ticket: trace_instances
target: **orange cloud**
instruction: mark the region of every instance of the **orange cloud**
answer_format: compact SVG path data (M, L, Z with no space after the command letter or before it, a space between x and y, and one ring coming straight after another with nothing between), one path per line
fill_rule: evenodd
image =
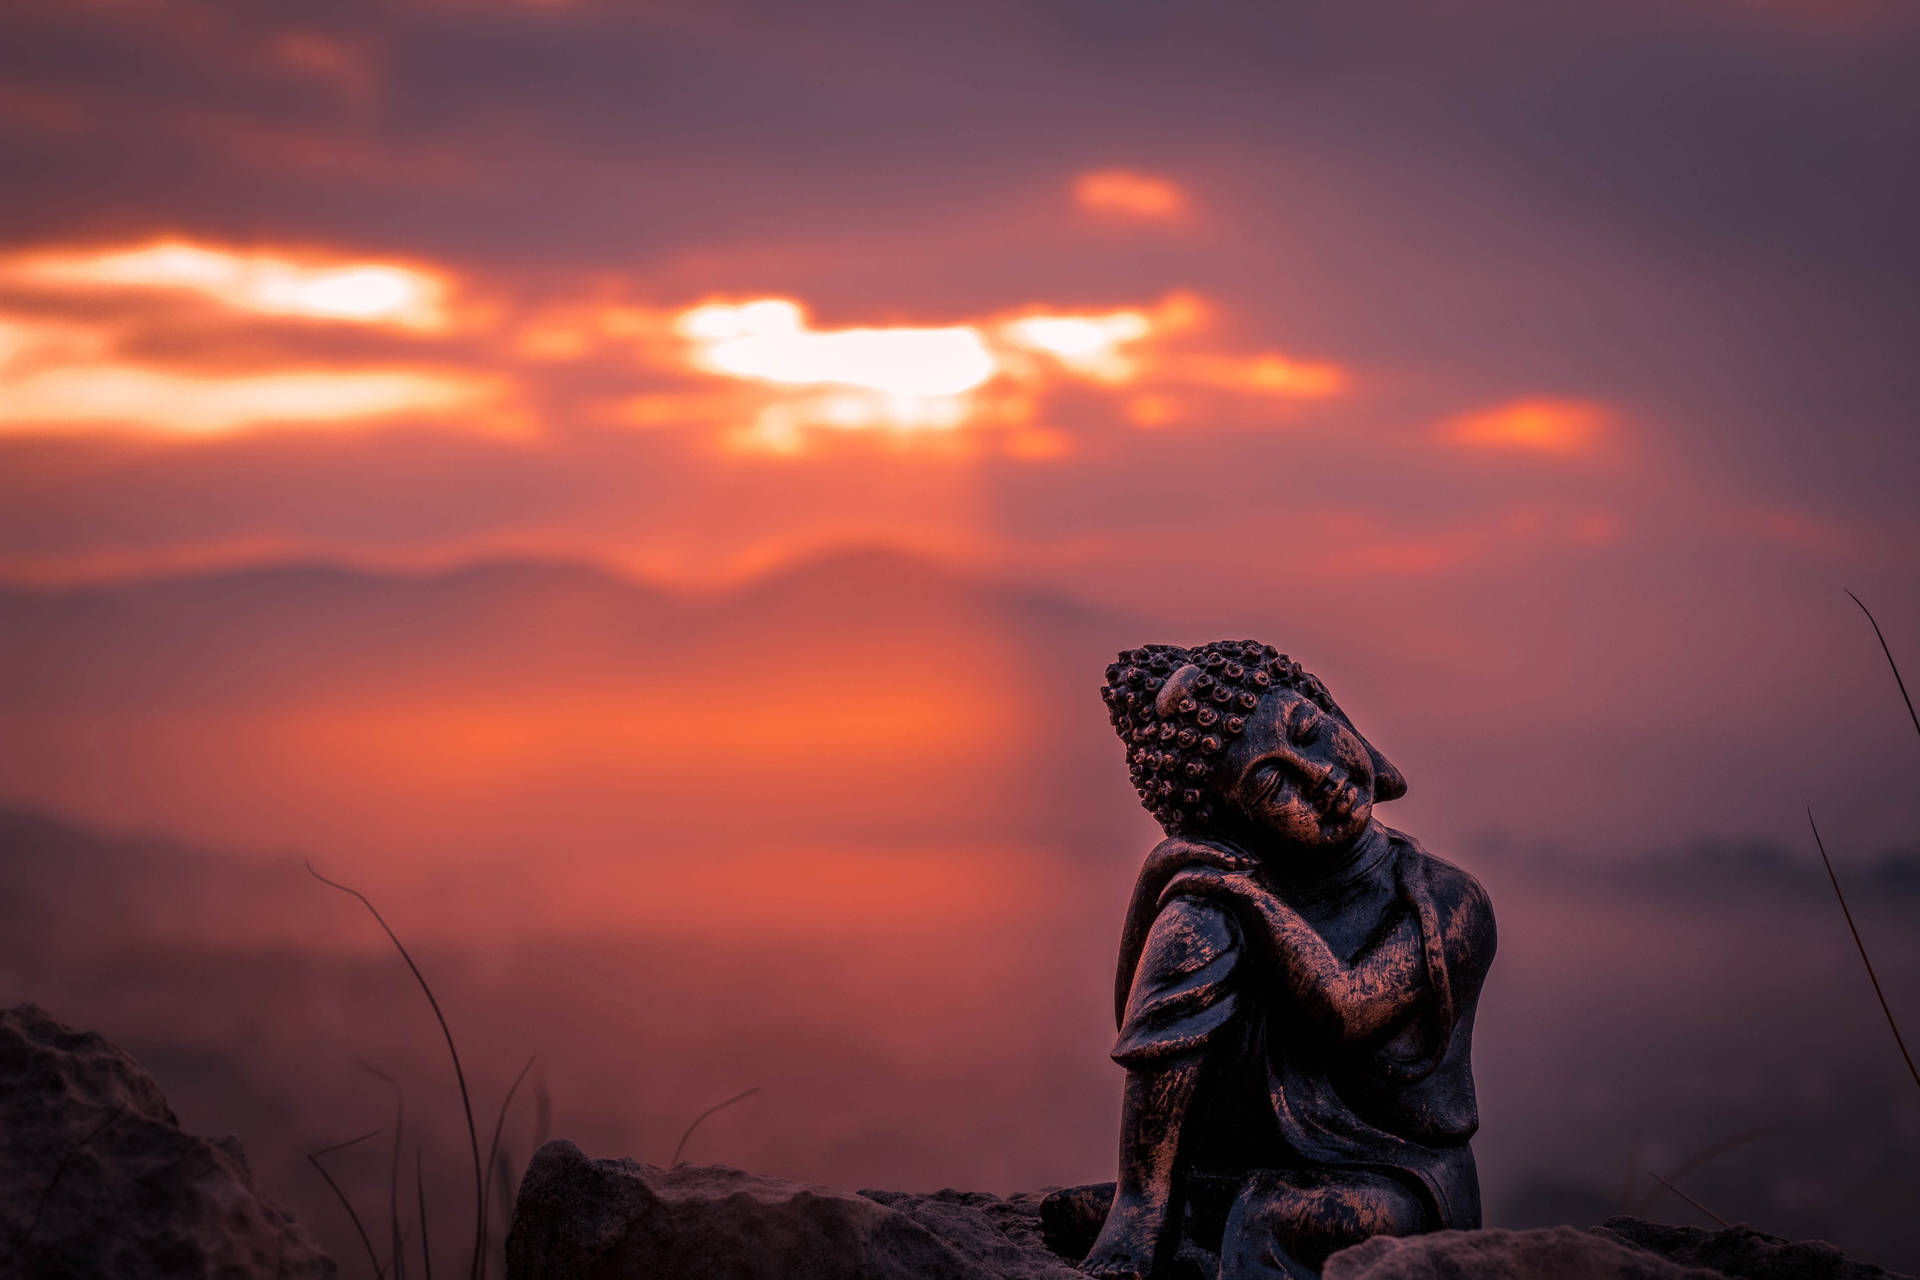
M440 335L450 328L448 273L414 264L281 250L244 251L175 237L128 246L32 249L0 256L0 287L14 302L0 309L0 433L134 428L186 435L220 434L265 424L364 424L408 417L460 415L465 424L490 431L523 427L500 412L501 380L489 371L423 363L412 353L345 362L295 350L239 370L211 370L172 350L166 358L144 353L138 345L142 334L186 331L203 322L206 305L240 316L298 320L408 334L409 340ZM46 314L49 304L72 315Z
M1600 442L1613 417L1604 406L1583 400L1527 399L1456 417L1437 428L1440 440L1471 449L1533 452L1571 457L1590 453Z
M1320 398L1338 394L1346 388L1349 375L1339 366L1331 363L1298 361L1277 353L1266 353L1250 356L1229 356L1210 353L1200 353L1187 357L1176 368L1183 380L1206 386L1256 395L1267 395L1291 398Z
M1183 189L1167 179L1132 171L1115 169L1082 173L1075 178L1072 189L1074 201L1082 210L1100 216L1149 221L1178 221L1188 213L1189 201Z
M950 433L962 427L1019 430L1027 434L1003 441L1005 453L1024 458L1060 457L1067 437L1031 421L1037 397L1071 383L1134 393L1114 410L1139 426L1163 426L1187 415L1177 393L1191 387L1249 397L1318 398L1344 390L1347 373L1333 364L1302 362L1273 352L1244 355L1193 349L1183 336L1202 328L1210 310L1199 298L1174 293L1156 305L1090 312L1034 307L949 325L816 329L799 301L783 298L707 302L678 313L670 327L682 345L663 354L666 362L759 388L761 404L743 424L737 399L724 408L735 417L727 442L736 449L793 454L804 451L810 431L886 431L898 434ZM592 321L576 317L553 331L523 331L521 347L573 359L597 342ZM661 399L643 395L615 412L615 418L653 426L665 421ZM644 349L657 334L657 324L635 326Z
M42 249L0 257L0 286L56 291L60 293L138 291L194 295L239 312L435 332L449 327L446 298L450 285L445 274L416 265L387 261L357 261L273 251L247 251L169 238L134 247L75 250Z
M473 375L412 370L317 370L241 376L197 376L123 364L73 364L9 379L0 366L0 430L129 424L184 434L217 434L266 423L361 423L406 415L441 414L478 409L492 397L489 382Z
M1344 370L1275 353L1218 351L1207 340L1211 308L1196 297L1176 292L1155 303L1091 310L1040 304L935 323L818 326L801 300L783 296L711 299L679 308L630 299L612 279L522 302L505 293L481 305L455 273L438 265L307 249L243 249L178 236L110 247L40 247L0 255L0 431L136 428L205 435L279 423L372 424L400 417L437 418L484 431L523 431L534 424L508 405L537 405L556 420L707 431L730 451L799 454L823 434L891 436L971 452L962 435L1010 457L1057 458L1072 450L1065 424L1043 420L1056 391L1110 395L1113 420L1147 426L1235 417L1218 392L1248 400L1325 397L1345 388ZM337 338L321 338L313 325L361 331L343 362ZM405 349L381 348L379 334L404 338ZM254 318L302 323L255 326Z

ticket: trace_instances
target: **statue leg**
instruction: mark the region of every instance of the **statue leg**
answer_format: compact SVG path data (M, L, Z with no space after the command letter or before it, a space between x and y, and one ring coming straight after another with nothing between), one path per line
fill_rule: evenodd
M1254 1172L1229 1213L1221 1248L1220 1280L1252 1280L1257 1277L1284 1277L1288 1280L1318 1280L1320 1269L1332 1253L1376 1235L1409 1235L1432 1228L1430 1209L1408 1186L1384 1175L1343 1170L1277 1170Z
M1114 1201L1101 1231L1081 1268L1099 1277L1151 1276L1164 1269L1178 1246L1180 1194L1178 1167L1191 1108L1203 1069L1222 1037L1231 1042L1238 1029L1238 972L1242 951L1238 927L1221 907L1194 899L1176 898L1157 914L1133 978L1120 1036L1112 1056L1126 1071L1122 1105L1118 1177Z
M1123 1093L1119 1173L1114 1200L1102 1229L1081 1267L1093 1276L1114 1279L1152 1276L1174 1246L1172 1235L1177 1226L1174 1169L1186 1114L1203 1064L1198 1054L1161 1063L1156 1069L1129 1070Z

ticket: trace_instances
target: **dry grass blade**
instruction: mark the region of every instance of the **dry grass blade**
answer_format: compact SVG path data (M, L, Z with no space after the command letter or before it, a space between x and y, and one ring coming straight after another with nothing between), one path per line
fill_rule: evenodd
M455 1070L471 1146L476 1195L474 1273L477 1278L484 1242L485 1186L469 1090L451 1031L429 984L407 949L368 898L359 891L325 877L308 862L307 869L312 876L327 885L358 899L374 917L401 955L426 997L443 1033Z
M700 1113L687 1128L676 1147L669 1165L670 1169L678 1166L681 1155L689 1139L702 1122L714 1114L761 1091L761 1086L754 1086Z
M1883 650L1914 725L1916 732L1920 734L1920 713L1916 713L1913 703L1889 646L1873 614L1857 595L1848 589L1847 593L1866 615Z
M1698 1211L1713 1220L1724 1228L1731 1228L1732 1224L1681 1190L1670 1181L1649 1170L1649 1175L1669 1191Z
M1720 1155L1741 1145L1778 1130L1781 1126L1776 1124L1756 1127L1731 1135L1693 1153L1672 1170L1668 1176L1676 1182ZM1637 1215L1642 1215L1649 1210L1658 1193L1654 1192L1642 1199L1629 1210Z
M511 1148L502 1146L500 1159L494 1170L495 1176L494 1186L499 1200L499 1207L502 1219L508 1224L507 1229L500 1232L500 1241L504 1269L504 1250L507 1236L510 1235L515 1194L518 1184L518 1176L515 1171Z
M68 1169L83 1151L121 1117L124 1107L115 1106L103 1120L64 1155L43 1190L34 1212L26 1226L4 1255L0 1255L0 1265L9 1262L26 1244L36 1230L55 1189Z
M389 1197L391 1260L389 1264L394 1280L405 1280L405 1256L402 1246L404 1236L398 1210L398 1183L403 1135L404 1113L404 1093L398 1081L370 1063L356 1059L356 1065L391 1086L395 1096L396 1110L390 1169Z
M534 1079L535 1117L535 1132L533 1150L537 1152L547 1141L550 1135L552 1108L551 1095L542 1073Z
M490 1141L483 1179L483 1183L491 1181L505 1119L511 1106L515 1094L534 1064L536 1057L531 1055L512 1083L502 1103ZM488 1240L486 1207L483 1200L481 1211L481 1224L480 1235L483 1242ZM484 1256L475 1269L483 1280L487 1271Z
M385 1129L376 1129L360 1136L309 1153L306 1158L320 1174L346 1211L367 1253L370 1264L376 1277L383 1275L384 1271L362 1222L349 1199L332 1176L320 1162L319 1157L348 1148L370 1139L381 1133Z
M404 1270L404 1249L410 1229L403 1229L399 1234L394 1243L396 1252L390 1257L387 1266L378 1274L394 1276L394 1280L398 1280Z
M423 1154L420 1148L416 1148L416 1190L425 1280L431 1280L430 1236L424 1188L422 1165Z
M1920 1086L1920 1070L1915 1064L1889 1006L1840 886L1809 806L1807 811L1810 825L1829 878L1884 1016L1916 1086Z

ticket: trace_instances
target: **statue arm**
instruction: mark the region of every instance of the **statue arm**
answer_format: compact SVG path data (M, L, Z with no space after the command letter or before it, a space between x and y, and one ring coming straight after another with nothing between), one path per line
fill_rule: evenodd
M1167 893L1225 895L1258 914L1272 942L1288 992L1312 1020L1331 1031L1341 1044L1360 1045L1379 1039L1417 1009L1430 993L1418 921L1411 911L1398 911L1348 964L1335 954L1317 931L1279 897L1255 885L1247 874L1200 871L1177 877L1167 888Z

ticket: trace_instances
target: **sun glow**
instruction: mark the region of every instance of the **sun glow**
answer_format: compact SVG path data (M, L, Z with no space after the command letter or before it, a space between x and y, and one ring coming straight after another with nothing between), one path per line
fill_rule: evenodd
M245 252L181 240L166 240L134 248L75 251L39 250L0 259L0 285L63 290L132 290L182 292L198 295L235 310L258 314L429 331L447 328L444 277L419 267L386 262L342 262L271 252Z
M1153 321L1140 311L1123 311L1097 316L1034 315L1007 322L999 330L1005 340L1016 346L1046 353L1075 372L1104 382L1123 382L1134 372L1134 365L1119 348L1146 338L1155 331Z
M901 397L951 396L977 388L995 374L995 361L977 329L963 325L934 328L899 327L816 330L809 327L803 307L787 299L763 299L740 304L713 303L693 308L680 317L676 329L694 345L694 362L699 368L736 377L789 385L843 385Z
M1076 382L1139 390L1120 415L1139 426L1160 426L1189 417L1177 394L1188 390L1223 391L1253 400L1324 397L1345 389L1345 372L1335 365L1300 362L1273 352L1234 356L1179 341L1187 331L1204 328L1211 309L1192 294L1176 293L1151 306L1085 313L1032 307L939 327L868 327L828 330L812 328L804 305L788 297L709 302L680 312L671 323L685 365L756 389L761 401L727 437L736 450L793 454L804 453L809 431L885 431L900 434L948 433L963 427L999 430L1002 450L1020 458L1057 457L1070 451L1070 436L1033 417L1048 391ZM659 421L652 405L634 402L623 416L643 426ZM728 411L742 421L736 401Z

